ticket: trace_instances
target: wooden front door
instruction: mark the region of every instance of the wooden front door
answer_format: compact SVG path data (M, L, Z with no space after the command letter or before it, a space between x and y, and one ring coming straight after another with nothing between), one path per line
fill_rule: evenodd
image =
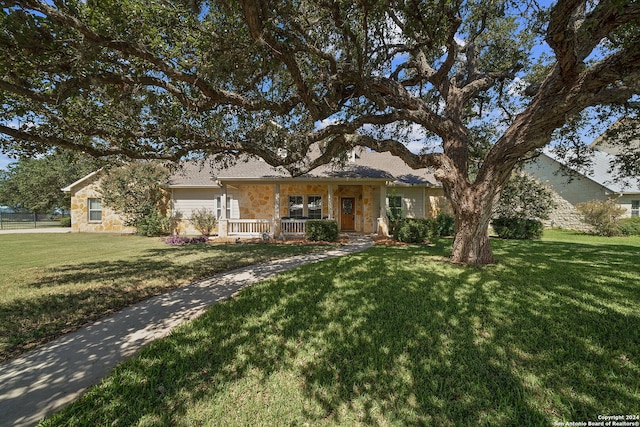
M355 198L349 197L351 198L341 198L341 231L355 231Z

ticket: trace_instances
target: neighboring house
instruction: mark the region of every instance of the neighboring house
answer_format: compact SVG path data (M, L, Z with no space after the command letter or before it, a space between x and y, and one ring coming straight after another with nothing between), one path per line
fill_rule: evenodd
M604 133L594 140L590 147L613 155L623 154L625 149L640 150L640 119L622 118L609 127ZM617 139L621 143L616 143Z
M218 219L217 234L222 237L260 236L266 234L273 236L298 235L304 233L306 219L335 219L341 231L365 233L387 233L386 209L401 209L405 216L421 218L434 216L447 207L441 185L435 180L432 171L426 169L412 170L402 160L387 153L376 153L361 149L353 152L344 166L326 165L293 179L286 171L272 167L256 158L242 159L228 168L220 168L208 163L185 163L172 174L166 186L170 201L169 212L177 219L176 232L182 234L198 234L189 221L194 210L204 208L214 211ZM72 231L105 231L128 232L132 230L123 226L119 217L101 205L99 194L100 172L95 172L64 189L72 195Z
M547 225L555 227L580 230L589 228L581 221L581 216L575 208L576 204L593 200L603 200L612 199L627 211L624 216L640 216L640 184L637 179L617 180L615 171L612 167L614 158L612 154L596 149L593 154L591 166L585 170L577 170L569 168L565 159L558 156L546 148L539 157L525 165L524 171L546 184L555 192L557 207L551 215Z

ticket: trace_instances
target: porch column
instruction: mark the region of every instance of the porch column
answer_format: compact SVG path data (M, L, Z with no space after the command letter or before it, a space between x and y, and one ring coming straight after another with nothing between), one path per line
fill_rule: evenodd
M280 184L276 183L274 187L274 220L273 229L274 237L280 236L281 232L280 225L281 227L280 214Z
M380 185L380 208L378 220L378 227L377 234L382 235L389 236L389 228L387 214L387 190L386 185Z
M333 219L333 184L328 184L328 219L331 220Z
M221 187L220 208L221 210L219 224L219 237L227 237L228 235L227 207L227 188L226 184L222 184Z

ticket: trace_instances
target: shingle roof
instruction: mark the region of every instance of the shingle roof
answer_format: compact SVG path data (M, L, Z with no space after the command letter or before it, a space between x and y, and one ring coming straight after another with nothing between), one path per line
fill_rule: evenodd
M636 150L640 149L640 119L625 117L617 121L612 125L601 135L590 144L591 148L615 155L621 154L625 149L629 147Z
M615 156L600 150L593 150L592 163L588 169L577 169L568 165L567 157L561 157L548 148L543 149L544 154L553 160L590 179L611 191L618 194L627 193L640 193L640 183L638 179L628 179L624 180L616 179L615 162Z
M352 161L348 161L343 165L325 165L294 179L340 179L385 180L393 182L398 185L417 185L440 186L433 175L433 171L428 169L412 170L400 159L388 153L379 153L363 150L359 150ZM292 179L288 172L281 168L275 168L260 159L250 158L240 159L236 164L226 168L220 167L207 161L185 163L171 175L169 183L169 187L184 187L215 186L217 180L271 180Z

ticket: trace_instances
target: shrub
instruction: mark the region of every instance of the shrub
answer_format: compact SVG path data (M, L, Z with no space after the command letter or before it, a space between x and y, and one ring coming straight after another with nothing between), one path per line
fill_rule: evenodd
M627 236L640 236L640 217L633 217L629 218L624 218L619 221L619 230L622 235Z
M134 224L137 230L138 234L150 237L168 234L171 227L171 219L163 215L157 211L152 211L151 213L137 220Z
M217 223L217 219L215 213L208 209L204 208L202 209L197 209L193 211L191 217L190 221L193 226L204 236L209 236L215 228Z
M593 227L595 234L603 236L612 236L619 235L621 231L619 227L620 219L621 215L626 211L622 208L617 206L614 200L598 201L600 200L594 200L582 203L575 206L582 215L585 222Z
M166 244L176 246L182 246L190 244L206 243L208 240L208 236L200 236L191 238L184 236L177 235L173 235L168 237L164 240Z
M59 223L61 227L71 227L71 218L69 217L63 217L62 219L61 217Z
M440 212L435 218L431 220L431 229L430 234L434 237L451 236L455 234L455 218L451 215Z
M415 219L411 218L407 218L397 222L392 236L398 241L406 243L423 243L430 234L430 230L432 221L428 220Z
M532 240L541 238L543 229L543 225L541 221L533 219L524 219L516 217L501 217L494 219L492 225L494 230L500 238L507 239Z
M204 236L199 236L191 238L189 243L192 244L194 244L207 243L209 239L208 240L208 236L206 236L202 235Z
M336 221L332 220L310 220L306 222L305 238L311 241L337 241L339 234L338 225Z
M494 208L493 218L509 218L532 219L539 220L548 219L550 214L557 204L554 201L552 191L534 178L523 174L515 174L507 181L502 190L500 196Z
M191 239L189 237L177 235L171 235L164 240L166 244L176 246L182 246L190 243Z

